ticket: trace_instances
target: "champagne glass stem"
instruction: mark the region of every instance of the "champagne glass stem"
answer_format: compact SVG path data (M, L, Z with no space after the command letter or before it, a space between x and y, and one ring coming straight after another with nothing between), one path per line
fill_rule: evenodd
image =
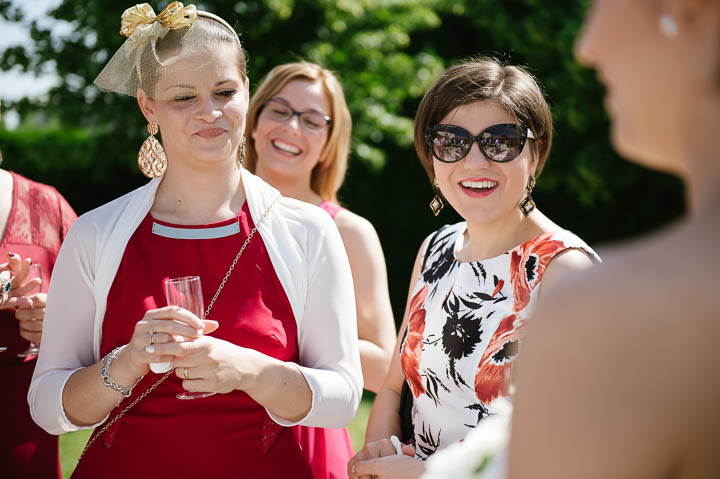
M39 293L43 291L43 286L44 282L43 273L42 267L40 263L33 263L30 268L28 279L39 279L40 283L38 287L30 293ZM21 358L36 357L39 353L39 344L33 341L31 341L27 350L17 354L17 356Z

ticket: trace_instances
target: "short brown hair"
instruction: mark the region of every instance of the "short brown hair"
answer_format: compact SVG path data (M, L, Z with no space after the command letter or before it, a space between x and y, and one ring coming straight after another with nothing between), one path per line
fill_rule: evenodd
M337 78L332 72L316 64L304 62L290 63L277 66L270 71L251 98L248 114L247 129L247 148L245 165L254 174L257 163L257 154L252 136L265 100L273 97L291 81L297 80L320 81L331 104L330 114L332 121L326 143L321 154L321 161L314 168L311 175L311 189L324 200L337 202L337 192L343 183L347 167L352 126L352 122L343 91Z
M486 101L494 103L503 108L517 121L528 126L539 143L536 177L540 175L549 153L552 141L552 118L550 109L536 80L524 67L505 65L497 59L489 57L479 57L449 68L436 80L424 96L418 108L414 122L414 143L417 154L431 181L434 179L433 158L426 140L426 128L439 122L455 108L479 101ZM534 148L534 142L530 141L530 145Z

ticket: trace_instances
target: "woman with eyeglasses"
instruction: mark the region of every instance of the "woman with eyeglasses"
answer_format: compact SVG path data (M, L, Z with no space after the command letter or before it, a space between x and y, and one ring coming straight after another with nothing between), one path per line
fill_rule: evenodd
M492 58L482 58L449 68L428 90L418 108L414 125L415 149L437 193L429 206L436 215L448 202L466 221L440 228L422 243L412 274L406 312L388 375L373 407L368 426L365 447L348 464L349 477L405 478L420 476L425 468L423 460L461 439L488 416L510 416L512 409L512 370L518 347L538 300L541 285L555 282L572 271L586 268L599 259L583 240L557 225L540 212L531 197L531 191L544 166L552 141L552 118L546 101L535 79L523 68L504 65ZM403 428L408 432L402 438L408 445L394 446L390 436L403 436ZM410 425L400 412L403 393L403 411L409 411Z
M386 266L380 242L372 224L365 219L338 205L337 193L343 182L347 167L352 123L340 83L332 72L313 63L301 62L280 65L272 69L253 95L248 112L248 152L245 166L286 195L320 207L332 217L338 228L349 258L354 283L360 356L365 388L374 392L379 390L386 375L395 338L395 327L388 292ZM324 430L299 426L295 431L311 459L316 478L344 477L347 463L354 453L347 430Z

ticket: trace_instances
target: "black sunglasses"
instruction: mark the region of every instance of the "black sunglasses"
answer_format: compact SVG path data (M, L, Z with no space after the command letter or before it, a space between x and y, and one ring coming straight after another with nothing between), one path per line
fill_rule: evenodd
M497 124L488 127L475 136L463 128L455 125L442 124L427 127L426 134L428 145L434 157L443 162L450 163L460 161L468 155L474 142L478 143L479 148L484 157L490 161L502 163L511 161L520 155L528 138L534 139L533 133L527 126L515 124Z

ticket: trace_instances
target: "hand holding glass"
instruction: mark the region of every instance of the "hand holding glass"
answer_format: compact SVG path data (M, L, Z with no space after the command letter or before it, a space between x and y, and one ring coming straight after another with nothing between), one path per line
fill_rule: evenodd
M33 279L39 279L40 281L39 285L27 294L32 294L39 293L43 291L44 280L42 267L40 263L33 263L30 267L29 273L26 279L28 280ZM28 349L16 355L21 358L34 357L39 354L39 344L35 342L30 342Z
M203 319L205 315L201 284L199 276L187 276L179 278L169 279L165 281L165 292L168 305L174 305L179 306L195 314L198 318ZM192 399L206 397L216 393L210 392L190 392L184 391L176 396L179 399ZM169 371L170 363L153 363L156 364L167 364ZM153 364L150 365L152 370Z

